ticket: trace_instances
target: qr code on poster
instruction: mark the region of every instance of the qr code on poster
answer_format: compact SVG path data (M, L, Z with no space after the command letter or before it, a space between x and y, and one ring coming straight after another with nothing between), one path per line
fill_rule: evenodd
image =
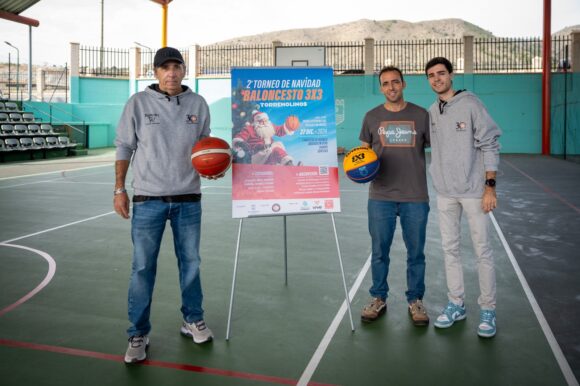
M319 175L327 175L329 174L328 167L326 166L320 166L319 169Z

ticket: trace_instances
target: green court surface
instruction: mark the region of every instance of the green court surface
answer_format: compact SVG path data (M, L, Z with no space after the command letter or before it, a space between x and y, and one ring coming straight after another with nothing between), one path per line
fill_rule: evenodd
M239 220L231 218L231 176L203 183L202 278L206 321L215 334L215 341L199 346L179 334L180 319L178 278L169 223L161 250L152 313L153 326L148 361L140 365L127 366L121 361L127 344L126 296L131 260L130 222L120 218L112 211L113 163L101 160L97 164L75 170L35 173L28 169L21 173L29 176L2 178L4 165L0 169L0 385L30 385L274 385L278 384L347 385L552 385L578 384L570 367L536 302L534 288L530 289L502 232L502 218L520 215L506 207L491 235L497 266L498 307L498 335L491 340L477 337L478 312L477 299L479 291L471 242L466 224L462 233L468 318L447 330L413 326L408 316L405 298L405 248L398 230L391 252L390 289L387 315L372 324L361 324L359 311L369 299L370 274L368 264L370 249L366 214L367 186L354 184L340 174L342 212L334 215L348 290L352 293L351 307L355 330L351 331L331 217L328 213L286 217L288 281L285 285L283 216L245 219L243 223L230 340L225 339ZM446 289L434 191L430 192L432 201L428 227L426 293L424 300L432 321L446 303Z

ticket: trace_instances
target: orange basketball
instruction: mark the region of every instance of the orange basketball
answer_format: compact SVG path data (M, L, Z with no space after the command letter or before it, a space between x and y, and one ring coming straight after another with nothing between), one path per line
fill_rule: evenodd
M205 137L197 142L192 149L191 161L194 168L202 177L216 177L226 172L230 167L232 160L232 153L229 145L225 140L215 137Z
M291 115L287 117L285 123L285 127L290 131L295 131L300 126L300 122L297 116L293 115Z

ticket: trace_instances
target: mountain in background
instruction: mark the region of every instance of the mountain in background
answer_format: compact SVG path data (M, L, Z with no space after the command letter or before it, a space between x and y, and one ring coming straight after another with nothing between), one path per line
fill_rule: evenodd
M268 44L274 41L281 41L285 43L306 43L324 41L360 41L370 37L378 41L383 40L435 39L460 38L465 35L471 35L477 37L493 37L492 33L461 19L447 19L418 22L414 23L400 20L386 20L382 21L362 19L357 21L317 28L295 29L271 32L255 35L240 37L215 43L221 45L246 44Z
M317 28L295 29L270 32L255 35L240 37L218 42L211 45L244 45L269 44L276 40L285 43L300 43L346 41L360 41L370 37L378 41L391 40L436 39L456 39L461 38L465 35L470 35L478 38L495 37L492 33L464 20L453 18L418 22L414 23L400 20L386 20L382 21L363 19L357 21ZM580 30L580 25L575 25L554 33L554 35L561 35L570 33L573 29Z
M559 31L553 34L554 35L568 35L572 33L573 31L580 32L580 24L576 24L578 25L570 26L566 27Z

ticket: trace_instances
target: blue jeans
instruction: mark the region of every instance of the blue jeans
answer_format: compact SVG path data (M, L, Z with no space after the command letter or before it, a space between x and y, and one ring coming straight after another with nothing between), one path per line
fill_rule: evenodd
M128 316L132 325L127 331L129 336L146 335L151 331L150 314L151 304L157 269L157 260L166 223L169 219L173 231L174 247L178 266L182 305L181 310L184 320L189 323L196 322L203 319L202 301L203 297L200 276L200 257L199 253L201 222L201 202L166 203L159 199L134 203L133 208L131 235L134 247L132 267L128 296Z
M423 298L425 290L424 278L425 274L425 260L424 249L426 237L426 230L429 208L429 202L396 202L368 199L368 220L369 230L372 242L372 255L371 259L372 275L372 286L369 291L371 296L386 300L389 289L387 278L389 270L390 256L390 251L396 227L396 219L399 215L402 229L402 235L407 251L407 285L408 289L405 293L408 302Z

